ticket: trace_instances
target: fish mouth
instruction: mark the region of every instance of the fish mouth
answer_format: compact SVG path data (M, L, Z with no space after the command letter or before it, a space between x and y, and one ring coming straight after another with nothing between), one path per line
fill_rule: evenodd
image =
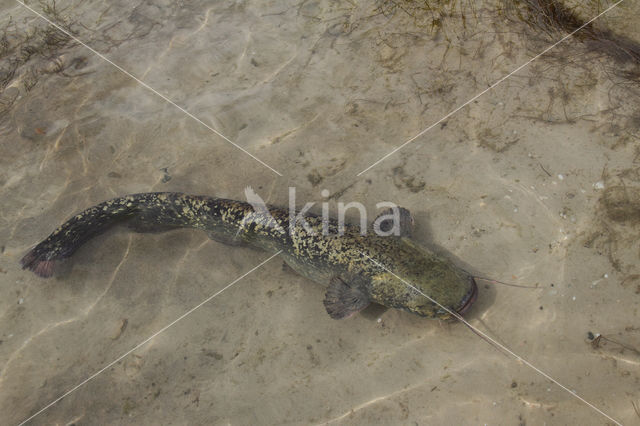
M461 307L457 311L458 314L464 314L473 304L476 300L478 295L478 289L475 281L473 277L470 277L471 289L467 293L463 299L461 303Z

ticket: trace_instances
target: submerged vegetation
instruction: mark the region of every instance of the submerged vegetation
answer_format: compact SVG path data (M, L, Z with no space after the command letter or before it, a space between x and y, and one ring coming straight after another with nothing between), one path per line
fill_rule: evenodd
M32 88L39 73L35 67L28 67L17 75L18 70L33 58L38 57L50 60L59 50L70 42L70 37L51 25L44 24L35 26L29 29L20 28L17 22L10 16L0 31L0 90L4 90L14 79L21 77L22 85L27 92ZM50 3L41 3L42 12L71 33L74 33L68 20L57 7L54 0Z
M531 106L520 112L518 116L551 123L570 122L583 118L596 128L616 136L608 142L613 150L640 138L640 116L636 105L640 98L640 33L627 23L629 13L638 9L613 9L604 16L591 20L615 3L611 0L488 0L472 2L465 0L392 0L381 2L380 11L389 17L401 14L413 21L414 29L430 35L438 45L446 39L445 56L455 49L459 57L480 58L489 54L493 59L492 65L505 73L544 51L544 56L528 67L516 80L527 79L529 85L544 81L550 86L543 89L548 95L548 107L541 110ZM596 94L593 89L600 81L606 94L606 106L599 107L591 101ZM585 102L593 108L582 108ZM457 69L454 62L451 70ZM631 104L628 99L637 99Z
M529 35L547 42L555 42L565 35L580 29L574 36L574 40L583 43L587 50L607 55L620 63L640 65L640 43L603 26L600 19L588 24L588 19L595 16L609 6L607 2L600 0L590 0L577 3L573 7L563 0L497 0L493 2L475 2L467 0L390 0L382 2L380 9L385 15L401 11L412 17L417 26L427 29L432 32L446 31L446 21L455 19L460 21L463 28L467 28L469 19L477 18L479 8L484 8L498 20L505 18L513 23L524 24L536 33Z
M571 33L578 30L574 35L574 39L583 43L589 51L605 54L620 63L627 63L640 64L640 43L630 39L600 24L600 21L590 22L582 17L575 7L571 8L561 1L553 0L503 0L503 5L501 9L508 18L526 23L530 28L548 36L550 40L557 40L559 35ZM588 1L580 5L583 10L588 9L591 16L595 16L607 6L601 1Z
M381 3L380 10L384 13L389 15L397 11L401 11L414 18L414 21L417 26L428 29L431 33L438 33L442 31L446 34L445 21L451 18L459 19L462 23L462 27L466 28L468 16L475 16L475 2L471 0L442 0L438 1L422 0L388 0Z
M43 74L59 73L63 71L64 67L59 57L61 50L73 45L71 37L37 17L27 23L27 28L11 16L7 16L0 25L0 119L3 119L21 93L28 92L34 88ZM57 6L55 1L41 2L40 7L43 13L71 34L75 34L70 21Z

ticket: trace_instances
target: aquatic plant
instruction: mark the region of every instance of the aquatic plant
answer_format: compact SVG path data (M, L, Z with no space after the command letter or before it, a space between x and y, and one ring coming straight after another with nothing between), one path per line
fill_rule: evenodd
M592 0L580 3L580 7L576 6L571 7L560 1L552 0L502 0L502 5L500 9L503 15L510 19L526 23L529 27L542 34L546 35L549 41L558 39L561 35L573 32L584 26L574 35L574 39L580 41L588 51L606 55L620 63L629 63L640 64L640 43L615 32L602 25L600 21L589 22L582 16L595 16L609 5L600 0Z
M445 21L451 18L459 19L462 23L463 28L467 28L467 16L476 17L476 6L474 2L469 0L392 0L382 2L379 8L384 14L389 15L401 11L412 17L416 26L427 29L432 33L444 32L446 37Z

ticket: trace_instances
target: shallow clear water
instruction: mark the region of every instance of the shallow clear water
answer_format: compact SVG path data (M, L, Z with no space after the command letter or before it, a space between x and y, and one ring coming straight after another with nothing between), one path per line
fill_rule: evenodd
M288 187L296 187L297 203L322 202L321 189L330 191L330 211L335 215L338 201L363 203L374 216L379 201L391 201L410 209L416 218L416 242L443 247L455 260L483 276L540 287L534 290L484 284L467 320L618 421L628 425L639 421L640 331L638 327L640 203L638 82L621 71L636 69L568 40L441 122L437 122L564 35L543 34L499 11L495 2L460 4L441 19L409 4L330 2L141 2L59 1L44 11L127 73L75 42L63 38L22 5L8 1L0 6L4 31L0 103L1 170L0 255L0 416L5 424L19 424L269 257L258 250L220 245L196 230L146 235L117 230L90 241L48 281L18 267L21 256L71 215L103 200L133 192L176 191L240 199L249 185L271 204L288 206ZM607 419L530 368L491 347L463 325L424 319L394 310L335 322L322 306L325 289L293 273L274 258L131 353L31 420L31 424L301 424L605 424ZM628 1L602 18L602 23L637 41L638 5ZM434 123L438 125L363 173L358 174ZM211 126L264 164L206 128ZM595 346L587 332L604 335ZM133 75L167 98L159 96L131 77Z

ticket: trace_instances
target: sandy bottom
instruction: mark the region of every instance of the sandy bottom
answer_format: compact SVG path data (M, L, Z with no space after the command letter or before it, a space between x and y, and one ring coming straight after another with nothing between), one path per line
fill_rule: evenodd
M360 201L375 215L378 201L392 201L412 210L417 222L416 242L437 245L482 276L540 287L525 289L482 283L479 299L467 316L471 323L621 423L638 425L640 404L640 167L637 65L620 64L572 39L557 47L361 175L366 168L543 50L552 39L497 11L494 2L463 3L446 18L435 18L425 10L372 2L316 2L142 2L58 1L43 11L116 64L192 114L198 122L80 44L66 39L18 3L4 2L0 7L2 29L0 116L0 417L4 425L21 423L77 385L83 385L29 421L33 424L603 424L613 422L510 355L502 354L459 323L444 323L393 310L334 321L326 314L322 302L325 290L271 260L131 353L126 353L269 257L257 250L224 246L193 230L147 235L116 230L89 242L49 280L19 269L19 257L77 211L114 196L147 191L179 191L242 199L247 185L273 204L288 205L288 187L296 187L297 204L322 201L321 190L330 190L330 211L335 215L338 201ZM638 4L626 1L601 21L637 40ZM263 165L210 130L209 125L270 167Z

